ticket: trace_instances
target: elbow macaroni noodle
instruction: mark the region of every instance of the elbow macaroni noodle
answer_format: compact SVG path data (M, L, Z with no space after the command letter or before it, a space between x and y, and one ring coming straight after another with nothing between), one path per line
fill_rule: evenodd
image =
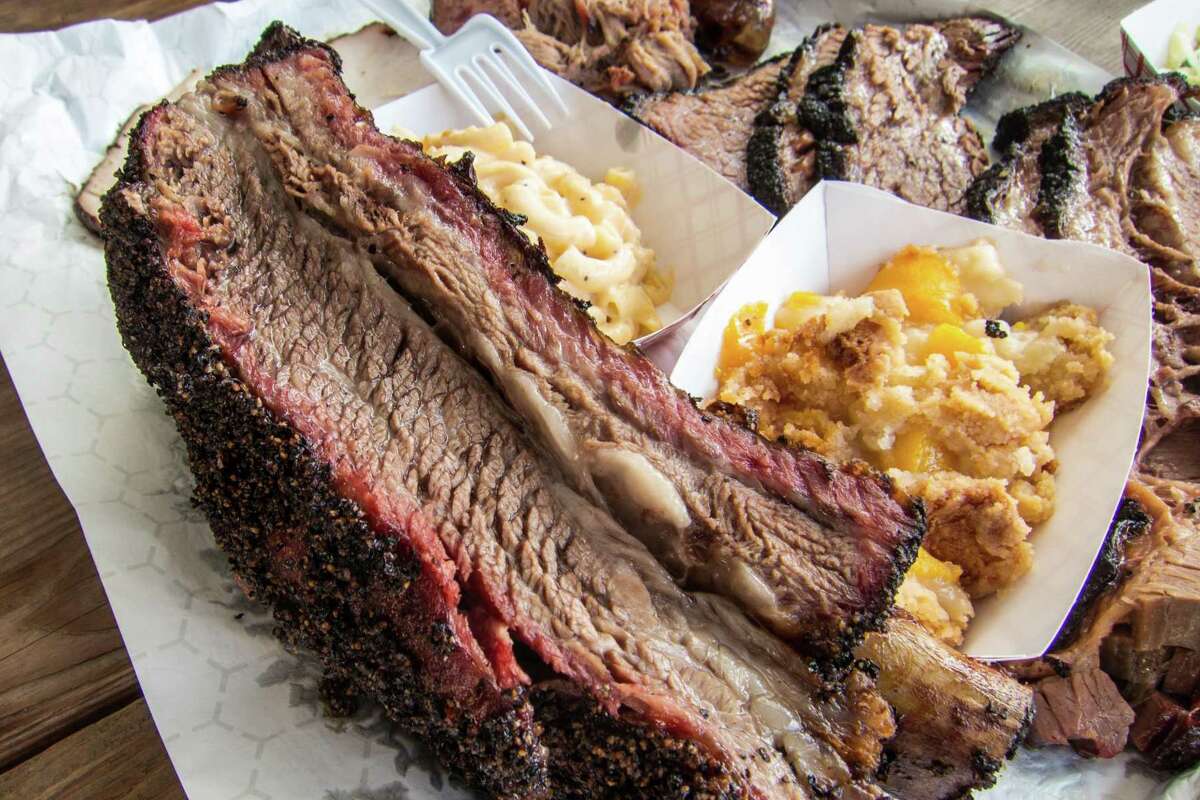
M474 167L480 189L496 204L527 219L521 230L533 241L542 240L554 272L561 278L560 287L572 296L592 304L588 312L600 330L620 344L662 328L656 307L669 299L673 279L657 268L654 251L641 244L641 233L628 212L639 199L639 188L631 170L610 168L602 182L594 183L567 164L547 156L538 156L528 142L516 140L504 122L488 126L446 131L419 140L427 154L455 162L469 150L475 155Z

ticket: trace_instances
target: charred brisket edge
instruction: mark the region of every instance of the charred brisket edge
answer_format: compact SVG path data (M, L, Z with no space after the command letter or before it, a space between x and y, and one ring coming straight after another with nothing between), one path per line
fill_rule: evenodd
M789 197L787 176L783 168L781 153L783 130L792 118L793 109L788 97L792 79L804 58L812 54L820 36L837 27L834 23L820 26L791 53L788 63L777 76L773 100L756 115L747 147L746 159L748 188L757 201L777 216L782 216L792 205L794 199Z
M493 792L524 791L536 797L545 790L531 712L523 691L512 693L510 710L481 723L472 719L471 709L453 707L421 688L420 674L410 657L388 631L344 624L343 593L350 581L331 575L312 589L318 599L302 603L275 584L264 538L268 530L305 525L313 559L348 568L353 580L365 587L382 569L382 559L370 557L375 541L359 507L333 490L329 467L318 458L306 440L275 417L225 365L220 350L206 334L204 314L194 307L168 274L156 231L149 220L131 208L121 192L144 178L140 150L146 123L157 110L150 110L135 129L130 154L117 185L106 195L103 211L109 284L124 345L165 403L187 446L190 465L197 481L193 502L207 515L216 538L240 578L248 584L255 597L271 604L278 637L287 643L316 651L329 675L378 698L393 718L428 741L440 760L479 786ZM420 568L412 559L397 566L398 575L414 575ZM393 590L400 594L408 587L400 580Z
M1087 156L1080 137L1079 118L1076 114L1067 114L1063 118L1056 132L1044 143L1039 158L1041 177L1039 199L1035 214L1047 238L1056 239L1066 238L1066 228L1070 211L1068 203L1078 190L1085 174Z
M951 787L936 794L930 786L919 794L922 800L958 800L972 796L975 791L987 789L994 786L1006 762L1013 759L1031 729L1035 712L1035 705L1031 698L1026 707L1020 723L1010 740L1002 758L997 758L981 750L974 751L970 759L971 783L957 787ZM902 742L906 732L900 719L897 735L886 744L877 778L881 784L893 791L903 791L902 787L888 785L892 766L907 756ZM927 767L920 764L927 752L923 743L918 750L922 759L910 762L909 769L933 770L936 774L939 763L943 771L946 767L946 762L935 761ZM944 771L939 777L946 777Z
M1043 146L1040 161L1042 175L1041 194L1037 214L1047 238L1065 238L1069 200L1081 190L1086 190L1077 183L1086 175L1087 157L1081 138L1081 123L1088 113L1127 88L1162 84L1171 86L1180 98L1189 96L1196 91L1188 86L1185 78L1176 72L1160 76L1118 78L1108 83L1090 104L1079 104L1077 100L1070 101L1069 113L1065 114L1056 132Z
M971 218L990 223L996 222L995 202L1014 177L1013 169L1035 128L1040 124L1060 125L1064 116L1081 114L1090 104L1090 98L1081 93L1071 92L1036 105L1014 110L1003 115L997 124L992 147L1002 157L974 180L964 196L965 205L964 214ZM1039 201L1035 214L1040 223L1042 204L1044 200L1045 166L1044 162L1045 142L1039 154L1039 173L1042 177L1043 186L1039 188Z
M1051 652L1063 650L1073 642L1094 603L1103 595L1119 587L1124 579L1124 563L1126 547L1130 541L1143 535L1149 530L1152 520L1144 508L1137 500L1127 496L1123 498L1111 523L1104 542L1092 566L1080 595L1050 648Z
M273 611L276 636L289 645L317 652L331 681L377 698L393 719L426 741L442 763L482 790L499 797L544 798L547 767L554 785L585 785L598 777L645 798L660 785L684 785L715 800L740 800L747 792L726 766L704 756L694 742L678 739L636 720L612 717L598 703L555 682L508 693L509 709L484 721L473 720L471 708L453 707L421 688L421 675L391 631L321 625L340 602L336 577L316 589L332 606L314 610L275 588L263 545L249 533L303 520L316 555L332 556L362 583L368 570L379 570L379 555L370 551L371 532L359 507L332 488L330 470L303 437L269 411L229 369L205 329L205 314L194 307L168 274L158 235L150 221L130 206L121 192L142 182L146 174L140 150L148 120L168 104L162 103L145 113L131 137L130 152L117 184L105 197L102 210L109 284L124 345L164 402L188 448L189 462L197 481L194 503L203 511L236 572ZM245 64L260 65L318 45L274 22ZM551 752L547 766L539 738L569 750L569 756ZM400 574L418 569L415 561L400 566ZM230 462L250 467L233 474ZM578 726L580 719L592 720L597 727Z
M997 124L992 144L993 149L1002 156L1010 156L1015 155L1019 147L1025 144L1036 126L1044 122L1054 123L1065 113L1080 113L1091 105L1091 98L1080 92L1069 92L1035 105L1021 108L1008 112L1001 117Z
M1190 95L1194 90L1188 88L1186 79L1178 73L1170 73L1163 76L1132 78L1118 78L1108 83L1092 103L1084 107L1072 107L1072 113L1065 114L1054 135L1043 146L1039 166L1042 171L1042 195L1038 204L1037 215L1048 239L1064 239L1067 234L1068 201L1087 188L1079 185L1079 181L1085 178L1087 167L1087 153L1082 142L1080 126L1086 115L1122 91L1136 86L1169 85L1181 98Z
M811 73L804 96L799 103L796 111L801 125L808 129L816 141L816 172L821 178L839 180L847 177L844 147L857 144L859 139L844 96L845 83L848 72L854 65L861 32L856 30L848 33L833 63L820 67Z

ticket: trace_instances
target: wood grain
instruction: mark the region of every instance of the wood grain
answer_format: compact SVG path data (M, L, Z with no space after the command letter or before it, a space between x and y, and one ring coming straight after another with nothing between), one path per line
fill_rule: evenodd
M82 731L72 734L32 759L0 776L0 797L18 800L187 800L154 729L144 701L139 699Z
M6 369L0 389L0 483L0 761L0 770L47 746L65 734L138 697L137 684L98 577L72 509L54 481L24 417Z
M154 19L205 4L205 0L1 0L0 5L0 32L21 32L54 29L90 20L102 18L137 19L147 18Z
M990 9L1049 37L1115 75L1123 74L1119 27L1120 20L1144 4L1144 0L1088 0L1082 3L1071 0L999 0L986 4Z
M180 800L184 795L147 712L73 512L52 477L29 430L6 370L0 364L0 514L0 771L0 797L24 800L139 798L147 800ZM1121 71L1118 21L1141 4L1141 0L997 0L989 8L1045 34L1113 73ZM199 0L0 0L0 32L51 29L99 17L156 18L202 4Z

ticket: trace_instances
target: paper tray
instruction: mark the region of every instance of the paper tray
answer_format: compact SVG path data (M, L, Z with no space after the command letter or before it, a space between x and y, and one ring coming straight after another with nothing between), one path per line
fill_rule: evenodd
M1115 361L1106 387L1084 404L1054 421L1050 437L1060 466L1056 474L1057 508L1050 520L1036 527L1031 538L1036 551L1032 571L1004 592L978 603L963 649L972 656L992 660L1038 657L1049 647L1083 585L1123 491L1140 432L1150 360L1151 300L1148 270L1140 262L1111 250L1083 243L1043 239L909 204L881 191L850 183L823 182L790 211L712 302L699 319L672 372L672 382L694 395L709 399L717 390L713 373L727 320L745 303L768 301L768 319L781 301L794 291L859 293L881 264L906 245L961 246L982 238L994 242L1007 273L1025 287L1025 303L1014 310L1018 317L1065 299L1097 308L1102 326L1115 335L1111 348Z

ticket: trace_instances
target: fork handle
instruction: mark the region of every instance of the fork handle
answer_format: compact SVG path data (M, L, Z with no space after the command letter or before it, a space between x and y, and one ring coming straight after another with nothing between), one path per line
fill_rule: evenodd
M422 50L432 49L444 43L446 39L427 18L423 16L406 0L360 0L360 2L401 35Z

